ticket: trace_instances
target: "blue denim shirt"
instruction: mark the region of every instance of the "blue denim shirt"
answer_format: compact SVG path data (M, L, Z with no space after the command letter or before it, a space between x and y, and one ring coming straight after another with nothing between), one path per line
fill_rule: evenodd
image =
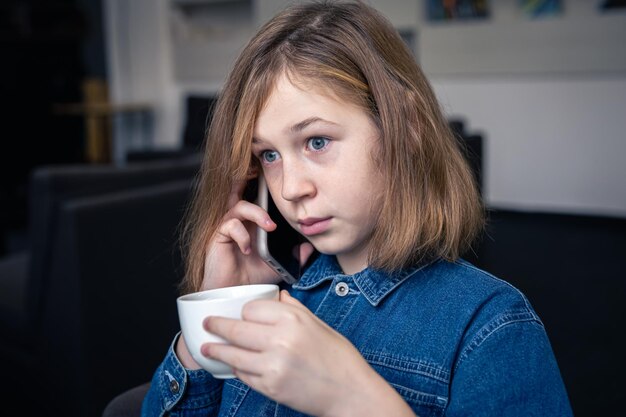
M509 284L463 261L453 263L440 260L392 274L368 268L354 275L344 275L334 257L321 255L289 292L319 317L350 340L374 369L397 390L418 416L571 416L572 412L554 355L542 323L523 294ZM185 416L302 416L302 414L276 403L256 392L237 379L217 380L204 370L186 370L174 355L175 341L155 374L141 411L144 416L178 415Z

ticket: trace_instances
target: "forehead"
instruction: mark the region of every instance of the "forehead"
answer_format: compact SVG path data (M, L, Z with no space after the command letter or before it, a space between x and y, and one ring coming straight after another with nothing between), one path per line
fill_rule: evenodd
M275 79L266 95L267 98L260 108L260 110L256 116L255 131L260 127L266 128L281 122L290 123L297 123L306 118L317 116L325 119L340 118L346 113L352 113L362 111L358 106L335 93L328 85L319 80L290 75L283 73Z
M266 95L267 98L262 107L262 112L269 103L271 103L272 99L276 100L278 95L282 98L287 95L292 95L297 94L310 99L317 99L325 101L332 101L341 104L352 104L341 98L329 84L329 82L303 76L296 73L284 71L276 77L270 86Z

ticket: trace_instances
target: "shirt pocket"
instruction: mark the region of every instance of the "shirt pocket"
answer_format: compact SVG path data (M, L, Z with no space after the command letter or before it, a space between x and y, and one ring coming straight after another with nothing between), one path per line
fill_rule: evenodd
M362 353L364 357L377 373L383 377L402 397L419 417L434 417L443 416L448 400L449 372L438 366L427 361L414 359L388 352L379 352L367 351Z

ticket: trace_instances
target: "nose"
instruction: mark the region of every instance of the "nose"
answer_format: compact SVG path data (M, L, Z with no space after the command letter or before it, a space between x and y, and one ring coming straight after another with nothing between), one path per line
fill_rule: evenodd
M296 160L284 160L283 161L281 196L288 201L294 202L306 197L311 197L315 195L316 189L312 174L306 165Z

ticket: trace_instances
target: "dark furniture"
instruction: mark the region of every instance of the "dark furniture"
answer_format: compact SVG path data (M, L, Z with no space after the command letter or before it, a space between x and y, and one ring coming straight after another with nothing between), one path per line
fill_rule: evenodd
M626 342L623 321L626 316L626 277L623 266L626 256L626 218L501 210L492 210L485 236L474 254L467 256L479 266L514 285L524 292L545 324L576 416L618 415L622 413L626 366L623 351Z
M460 146L461 149L467 160L474 175L474 178L481 194L483 193L483 174L484 170L483 163L484 156L485 140L482 133L476 132L468 132L465 126L465 120L460 118L451 118L448 122L451 129Z
M178 329L175 300L182 271L176 244L176 232L190 192L190 181L183 180L91 198L74 200L65 205L60 214L60 224L62 228L51 271L51 281L44 313L45 366L50 376L46 385L53 405L58 397L64 399L54 408L65 415L99 415L110 398L117 393L145 381L161 360L174 332ZM69 403L64 395L68 386L74 386L72 399Z
M16 339L27 344L23 330L28 329L26 333L31 334L31 328L40 326L42 311L41 297L45 293L47 284L46 275L50 267L53 238L59 229L56 219L60 205L65 202L74 198L91 196L129 189L181 179L191 179L199 169L200 159L199 155L175 161L167 161L136 163L121 167L112 166L74 165L46 166L39 168L32 173L29 185L29 223L30 245L29 249L0 259L1 286L12 291L4 291L0 296L0 328L5 335L9 335L8 339ZM29 297L23 298L27 292Z
M174 161L148 162L121 167L74 166L41 168L31 178L31 223L33 235L31 251L0 261L0 279L13 293L3 293L0 299L0 325L3 336L0 342L0 353L7 363L6 374L12 376L0 392L4 412L12 411L19 415L100 415L110 397L143 381L159 362L172 334L177 328L174 300L182 271L177 242L177 233L200 161L198 157ZM147 309L139 300L149 300L154 309ZM160 346L153 354L151 345Z

